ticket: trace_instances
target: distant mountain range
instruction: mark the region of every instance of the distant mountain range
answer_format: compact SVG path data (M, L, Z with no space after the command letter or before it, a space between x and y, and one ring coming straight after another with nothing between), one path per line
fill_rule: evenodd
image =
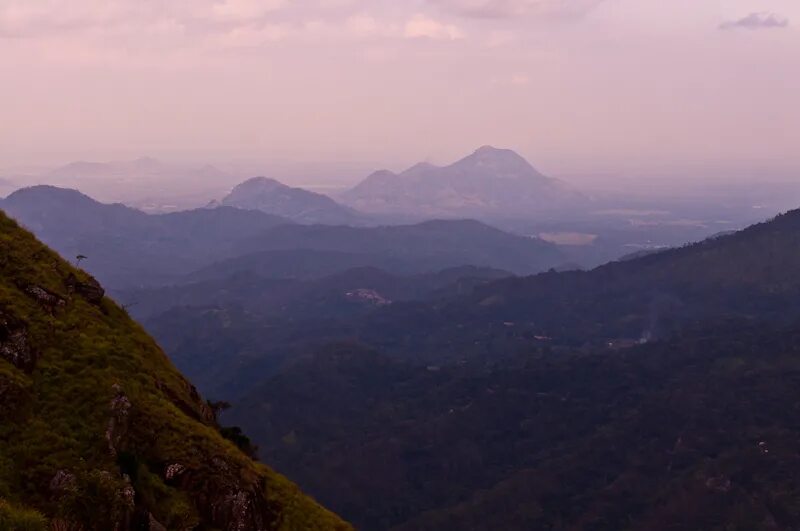
M468 156L450 165L442 167L426 163L418 164L399 174L384 170L373 173L362 182L340 196L341 200L355 209L370 213L415 215L425 217L477 217L534 218L569 207L573 208L585 199L562 182L543 175L514 151L484 146Z
M393 261L396 267L390 269L400 273L421 273L465 265L503 269L518 274L529 274L559 266L566 260L557 246L539 239L510 234L473 220L441 220L416 224L381 227L314 226L290 225L277 226L238 243L234 251L239 257L219 265L230 271L236 271L253 258L258 263L258 255L251 254L254 249L260 252L303 250L382 257L384 262Z
M150 157L143 157L133 160L101 162L77 161L49 171L35 178L37 183L84 190L103 201L112 202L122 202L152 212L174 211L203 205L213 198L225 193L236 181L231 175L211 165L197 167L169 163Z
M256 210L282 216L304 224L353 225L373 225L383 221L466 218L489 219L532 219L541 218L586 204L586 198L560 181L544 176L523 158L511 150L483 146L468 156L450 165L441 167L422 162L399 174L384 170L373 173L357 186L336 196L344 205L325 195L287 186L274 179L257 177L241 183L227 196L216 204Z
M255 210L244 210L226 206L154 215L150 215L120 204L103 204L77 191L47 186L39 186L18 190L0 203L0 207L66 257L87 256L83 266L113 290L178 283L219 277L239 271L254 271L265 276L311 278L337 273L353 267L380 267L396 273L412 274L468 265L500 269L518 273L532 273L559 266L567 261L558 247L538 239L513 235L474 221L457 220L388 227L357 227L295 224L292 220Z
M168 163L150 157L128 160L105 162L76 161L35 177L37 183L84 190L101 201L124 203L151 213L178 211L207 204L257 210L304 224L348 225L373 225L390 222L409 222L440 218L513 219L534 219L545 218L585 204L585 198L562 182L544 175L514 151L484 146L457 162L441 167L426 163L418 164L398 174L384 170L373 173L358 185L334 198L304 189L288 186L272 178L255 177L236 185L233 176L213 166L192 167Z
M83 266L111 289L147 285L170 283L196 268L211 264L222 257L229 257L233 246L239 240L251 237L268 228L292 222L286 219L256 211L248 211L227 207L215 209L198 209L167 214L151 215L121 204L103 204L77 191L49 186L37 186L18 190L0 202L0 208L13 217L69 260L83 254L87 259Z
M244 209L257 210L287 218L299 223L337 225L353 225L362 224L366 221L366 217L351 209L338 203L328 196L299 188L290 187L268 177L255 177L238 185L224 198L217 204ZM218 203L212 203L212 207Z

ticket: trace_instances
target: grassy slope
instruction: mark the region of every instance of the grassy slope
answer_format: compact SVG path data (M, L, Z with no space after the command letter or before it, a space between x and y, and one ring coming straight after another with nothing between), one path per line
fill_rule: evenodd
M265 522L265 529L345 529L349 527L301 493L292 483L242 454L234 445L222 438L209 411L189 383L178 372L151 338L109 299L94 303L70 289L67 280L72 274L82 283L90 280L0 213L0 315L22 327L31 350L39 357L35 369L25 372L0 356L0 497L8 504L34 507L49 517L84 523L87 529L110 529L134 510L132 501L124 494L129 486L121 471L127 473L135 493L135 509L148 511L168 529L229 527L234 519L231 498L240 493ZM115 415L110 405L117 394L125 397L131 404L128 415ZM44 303L28 293L34 286L56 296L52 304ZM180 476L167 481L165 471L169 464L180 464L185 470ZM61 470L67 475L66 487L53 487L53 480ZM113 417L114 425L112 450L106 435Z

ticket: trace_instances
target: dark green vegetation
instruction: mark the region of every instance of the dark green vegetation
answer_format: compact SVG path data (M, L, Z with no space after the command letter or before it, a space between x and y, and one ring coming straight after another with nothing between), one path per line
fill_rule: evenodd
M105 295L99 284L83 272L72 267L0 213L0 529L27 530L46 529L48 519L53 528L107 531L114 529L217 529L221 530L312 529L348 529L347 525L300 492L296 486L266 467L253 461L236 446L245 446L240 432L228 430L221 433L213 412L148 335Z
M158 289L124 292L119 295L121 301L133 303L130 310L159 341L179 368L205 393L215 397L234 398L252 382L256 382L275 371L287 361L328 337L335 339L349 333L351 322L369 316L377 309L406 301L434 300L472 290L477 285L508 275L502 271L465 267L412 276L396 276L372 268L361 268L319 279L301 280L263 278L253 273L241 273L216 280ZM315 332L310 336L306 334L309 329Z
M146 321L174 308L214 308L237 307L266 316L290 315L294 318L312 319L325 316L365 314L374 309L394 302L430 299L469 292L476 286L497 279L511 277L510 273L493 269L466 266L441 270L437 272L412 275L396 275L377 268L363 267L348 269L344 272L318 278L274 278L251 271L243 271L204 281L173 286L119 292L120 301L132 301L131 313L135 317Z
M420 278L393 283L380 280L381 274L351 273L292 286L284 281L266 281L245 275L152 294L125 296L128 301L141 301L144 322L182 370L187 370L203 391L219 398L233 399L254 383L274 373L286 360L328 341L355 340L381 350L384 354L424 365L482 361L492 362L538 345L554 345L586 350L611 346L617 348L663 338L709 319L730 317L787 323L800 316L800 307L795 303L800 293L796 272L800 269L800 212L792 212L774 220L731 235L629 261L612 263L589 272L544 273L536 276L485 282L464 271L461 280L446 276L451 288L419 292ZM369 288L394 303L385 305L350 299L345 295L357 288ZM169 300L176 300L176 306L163 312Z
M261 453L323 501L351 519L361 529L453 530L526 529L662 530L677 529L796 529L800 522L800 458L796 452L800 426L800 328L773 329L739 323L725 323L708 328L687 331L669 341L617 352L607 351L581 355L535 348L496 365L429 368L407 365L355 346L334 346L270 379L233 409L234 422L241 422L261 445Z
M796 529L800 524L800 463L796 447L800 436L800 292L800 210L742 231L678 249L611 264L589 272L550 273L478 284L465 293L383 306L352 318L264 321L240 334L237 348L253 356L238 381L251 388L231 409L229 421L244 427L260 447L261 454L319 498L364 529L642 529ZM264 381L255 376L275 373L261 364L271 350L292 350L295 362ZM321 344L342 338L352 342L313 349L309 336Z

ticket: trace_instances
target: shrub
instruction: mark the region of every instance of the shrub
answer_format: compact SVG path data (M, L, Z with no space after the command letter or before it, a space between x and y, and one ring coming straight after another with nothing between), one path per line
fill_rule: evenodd
M4 500L0 500L0 531L47 531L48 527L48 523L45 517L39 512L32 510L13 506Z

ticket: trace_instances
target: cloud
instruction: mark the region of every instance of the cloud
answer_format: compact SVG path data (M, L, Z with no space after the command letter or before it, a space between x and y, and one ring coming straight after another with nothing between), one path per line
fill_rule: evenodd
M216 39L216 43L223 48L251 48L260 47L270 43L278 42L284 40L293 33L293 29L285 25L275 24L268 24L258 27L248 26L236 27L221 35Z
M15 36L25 36L34 35L38 33L82 29L115 23L131 15L131 9L123 2L110 1L105 3L94 0L87 0L76 2L74 6L63 0L43 0L39 2L33 2L18 0L5 0L0 5L0 35Z
M462 39L464 36L463 32L455 25L440 22L424 15L418 14L408 21L405 26L404 36L408 38L426 38L438 40L453 40Z
M605 0L426 0L430 4L435 5L449 12L467 17L478 18L507 18L526 15L567 17L582 16Z
M718 27L723 30L740 29L756 30L761 29L777 29L789 27L789 21L787 18L774 13L764 12L756 12L738 20L725 22Z
M288 0L71 0L0 0L0 35L20 37L52 36L59 33L85 33L94 30L109 31L119 27L147 26L165 20L172 20L181 25L201 28L218 25L244 25L267 21L267 17L288 9L292 3Z
M468 37L460 19L431 5L435 0L419 0L415 6L406 4L388 4L374 0L0 0L0 48L8 38L14 40L13 46L26 49L30 55L68 64L71 56L77 59L73 62L89 63L93 57L104 63L115 57L128 57L142 64L159 64L167 62L166 55L183 57L220 52L228 59L241 49L247 58L260 49L285 49L287 43L299 43L311 46L370 46L372 57L385 55L395 46L411 42L456 41ZM498 30L485 35L477 30L468 36L488 47L505 46L515 38L511 32Z
M260 18L270 12L278 10L286 6L287 0L223 0L214 3L211 7L211 14L223 20L251 20Z
M372 16L365 14L356 14L349 17L346 22L346 27L351 33L362 36L370 36L380 32L381 28L379 22Z

